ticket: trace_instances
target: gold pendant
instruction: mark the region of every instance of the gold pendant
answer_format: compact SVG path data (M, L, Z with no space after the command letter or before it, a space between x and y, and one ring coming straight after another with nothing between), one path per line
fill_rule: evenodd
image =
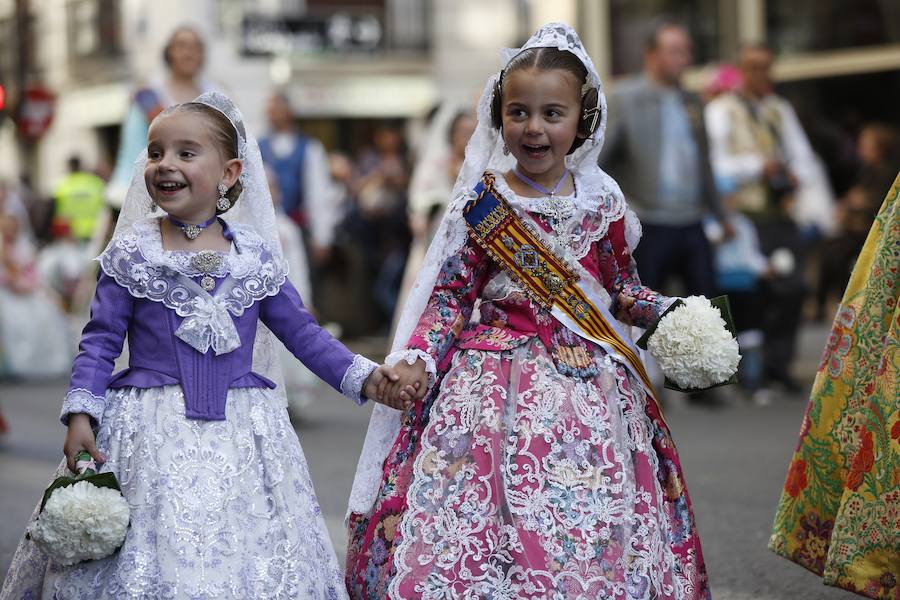
M554 297L557 296L563 292L565 288L565 282L558 276L552 273L547 272L542 276L542 281L547 289L549 295Z

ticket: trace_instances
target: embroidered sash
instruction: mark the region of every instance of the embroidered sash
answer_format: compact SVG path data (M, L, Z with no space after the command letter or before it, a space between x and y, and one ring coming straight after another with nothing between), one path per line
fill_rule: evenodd
M619 357L645 387L656 403L656 395L649 376L630 337L617 329L619 323L610 313L600 294L591 285L590 277L579 265L574 267L552 252L533 229L524 223L494 187L494 175L487 173L475 189L477 196L464 207L464 215L471 237L518 282L533 300L550 311L553 316L573 332L601 346L613 357Z

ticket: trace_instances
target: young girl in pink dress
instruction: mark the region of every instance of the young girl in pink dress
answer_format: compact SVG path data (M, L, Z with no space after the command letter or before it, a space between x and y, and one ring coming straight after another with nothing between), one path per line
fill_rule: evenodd
M599 78L574 29L552 23L538 30L523 48L506 54L503 70L488 81L478 107L478 122L444 222L436 235L400 322L392 356L401 380L387 385L389 398L414 402L406 412L376 406L350 502L347 583L352 598L696 599L709 597L707 576L679 458L627 329L652 325L675 301L641 286L631 255L640 237L640 226L615 182L596 166L606 121L606 105ZM418 398L409 398L401 386L418 383Z

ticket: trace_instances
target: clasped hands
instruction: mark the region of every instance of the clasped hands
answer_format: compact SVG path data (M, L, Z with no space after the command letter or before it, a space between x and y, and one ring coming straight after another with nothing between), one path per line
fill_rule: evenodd
M364 383L363 394L370 399L396 409L405 411L412 407L414 402L424 397L428 387L428 379L425 364L420 358L412 366L404 360L393 367L382 365L373 370ZM74 456L83 449L88 451L96 462L102 463L106 460L96 447L94 434L89 416L83 413L71 414L64 447L68 468L74 472L75 466Z
M417 359L413 366L402 360L392 367L385 365L381 365L370 374L365 383L363 390L364 395L370 399L395 409L405 411L412 407L414 402L424 397L428 387L428 378L424 361Z

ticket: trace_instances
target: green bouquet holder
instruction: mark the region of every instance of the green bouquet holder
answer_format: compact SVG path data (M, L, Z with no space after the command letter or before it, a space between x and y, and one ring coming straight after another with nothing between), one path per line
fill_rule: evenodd
M93 470L88 468L72 477L66 476L59 477L52 482L44 492L39 511L43 511L45 505L53 492L57 489L70 486L81 481L87 481L98 487L115 489L121 493L121 487L115 475L111 472L101 473L97 473ZM76 463L80 461L90 461L92 458L89 453L85 451L80 451L75 457Z
M732 337L736 337L736 332L728 298L725 294L710 299L710 303L719 310L728 331L731 333ZM684 393L694 393L717 387L738 383L737 374L725 381L706 388L690 388L686 389L679 386L666 377L664 384L665 388ZM682 304L682 300L676 300L663 314L656 322L654 322L636 342L637 346L644 350L647 350L647 345L650 338L656 330L659 323L664 316Z

